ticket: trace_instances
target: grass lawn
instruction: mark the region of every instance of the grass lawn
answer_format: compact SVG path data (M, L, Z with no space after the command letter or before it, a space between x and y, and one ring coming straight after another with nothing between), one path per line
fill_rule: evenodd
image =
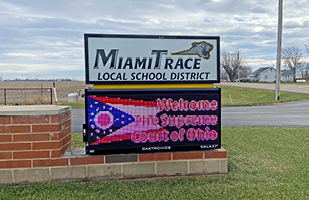
M309 100L309 94L305 94L290 92L285 92L281 91L280 94L280 100L278 101L275 100L275 91L271 90L267 90L248 88L235 87L227 86L219 86L222 88L221 91L221 100L222 106L244 106L261 105L265 105L279 103L293 102L294 101ZM231 100L230 98L231 95ZM231 101L232 98L232 103Z
M34 184L27 186L20 186L16 187L8 186L0 186L0 199L298 199L309 199L309 128L279 127L222 127L222 145L228 152L228 164L229 173L216 177L190 177L175 179L161 179L149 181L144 180L124 181L113 181L107 182L101 181L81 183L41 184ZM80 137L81 133L72 135L73 141L75 137ZM83 143L78 142L74 146L83 146Z
M85 102L83 101L79 101L77 102L60 102L59 105L62 106L71 106L73 110L74 109L78 109L85 108Z
M222 89L221 94L222 92L221 100L222 106L240 106L261 105L265 105L279 103L293 102L294 101L309 100L309 94L305 94L289 92L285 92L281 91L280 100L278 101L275 100L275 91L269 90L265 90L249 88L245 88L226 86L220 86ZM84 101L77 102L63 102L59 105L70 106L73 108L85 108ZM231 95L231 100L230 98ZM231 101L232 98L232 103Z

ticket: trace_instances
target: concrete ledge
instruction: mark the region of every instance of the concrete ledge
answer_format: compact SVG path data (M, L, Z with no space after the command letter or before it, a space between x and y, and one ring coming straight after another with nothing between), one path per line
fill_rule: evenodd
M30 168L6 170L0 170L0 184L18 185L50 181L61 182L76 182L94 180L116 180L125 179L148 178L181 176L208 175L218 175L227 173L227 159L213 159L209 160L197 160L175 161L146 162L140 163L136 162L128 163L101 164L91 165L67 166L36 168Z
M0 184L14 184L13 179L13 170L0 170Z
M116 164L107 164L103 165L89 165L88 168L88 177L86 177L90 180L106 180L117 179L121 179L122 177L122 165Z
M220 160L218 159L208 159L206 160L201 160L193 161L189 161L189 174L194 175L207 174L219 174L220 168L219 170L219 166Z
M50 179L51 181L62 182L74 182L86 180L86 171L87 166L83 165L85 166L75 166L59 167L55 167L49 169L51 170Z
M21 169L13 170L14 184L25 184L34 183L45 182L50 180L49 173L49 168L33 168L29 169Z
M67 106L45 105L22 105L20 106L0 106L0 116L10 116L29 115L57 115L62 114L69 111L71 107Z
M167 161L157 162L157 175L160 176L175 176L188 175L188 161L184 161L186 160L182 161Z

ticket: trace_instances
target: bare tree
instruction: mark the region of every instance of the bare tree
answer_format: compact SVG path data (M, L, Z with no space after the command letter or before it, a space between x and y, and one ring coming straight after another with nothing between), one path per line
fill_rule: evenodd
M296 80L296 74L300 71L303 66L302 62L301 61L303 55L298 47L294 46L290 46L285 48L282 50L282 56L284 60L285 67L291 70L293 73L294 74L293 79L294 83Z
M223 80L229 80L229 78L226 72L223 68L224 67L220 67L220 79Z
M240 79L242 77L248 77L252 72L252 67L248 66L244 66L240 69L239 74Z
M308 53L309 55L309 49L306 44L302 42L303 45L305 46L306 50Z
M225 51L224 50L221 54L221 65L227 74L230 80L230 81L234 81L235 79L239 78L240 73L239 75L241 69L243 68L245 64L245 60L243 55L238 51L237 51L233 53L229 53Z
M307 82L309 79L309 63L302 62L301 64L302 66L300 70L299 69L299 74L301 78L306 80Z

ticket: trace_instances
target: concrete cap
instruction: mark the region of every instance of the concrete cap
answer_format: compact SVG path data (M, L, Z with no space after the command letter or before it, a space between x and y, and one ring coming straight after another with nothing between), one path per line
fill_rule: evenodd
M22 105L20 106L0 106L0 116L4 116L21 115L58 115L66 112L72 109L68 106L44 105Z

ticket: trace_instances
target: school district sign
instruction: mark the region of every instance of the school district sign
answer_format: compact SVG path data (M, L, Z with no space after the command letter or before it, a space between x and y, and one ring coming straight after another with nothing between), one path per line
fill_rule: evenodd
M217 36L164 36L142 35L113 35L91 34L84 34L85 44L86 84L132 84L151 83L155 84L174 83L220 83L220 69L220 38Z

